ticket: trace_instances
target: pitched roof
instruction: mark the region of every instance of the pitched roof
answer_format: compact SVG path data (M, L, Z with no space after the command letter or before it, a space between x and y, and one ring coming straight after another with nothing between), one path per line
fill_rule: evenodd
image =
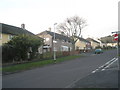
M88 41L92 41L98 43L99 43L99 42L91 38L87 38Z
M55 34L55 39L58 39L67 41L71 41L72 43L72 41L69 37L56 33ZM53 38L54 36L54 32L48 31L44 31L36 35L48 34L52 36Z
M79 37L78 39L81 41L85 42L90 43L89 41L83 38Z
M0 26L2 26L2 33L15 35L26 34L30 35L34 35L34 34L25 29L23 29L19 27L14 26L1 23L0 22Z
M101 37L100 39L102 43L115 43L117 41L114 40L114 36L108 35L110 36Z

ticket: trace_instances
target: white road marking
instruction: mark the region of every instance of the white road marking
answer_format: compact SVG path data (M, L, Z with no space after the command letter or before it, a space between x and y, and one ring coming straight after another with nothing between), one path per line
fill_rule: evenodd
M92 73L94 73L101 69L101 71L103 71L111 65L118 60L118 58L115 58L111 59L111 60L107 62L103 65L97 68L96 70L92 71Z
M104 67L104 65L103 65L99 67L99 69Z
M112 64L118 60L118 58L113 59L115 60L111 60L111 62L109 62L107 66L106 66L100 71L103 71L110 67Z
M115 60L116 58L111 59L113 60L108 61L105 65L106 65Z
M105 67L105 69L109 67L115 62L119 59L117 57L115 60Z
M104 69L100 70L102 71L106 70Z
M92 71L92 73L94 73L100 69L95 69L97 70Z
M95 69L97 70L92 71L92 73L94 73L100 69Z
M92 71L92 73L95 73L97 71Z

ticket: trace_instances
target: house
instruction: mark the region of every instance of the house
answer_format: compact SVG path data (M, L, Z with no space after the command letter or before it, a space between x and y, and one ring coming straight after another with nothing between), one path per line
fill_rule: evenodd
M25 24L21 24L21 27L18 27L6 24L0 23L0 29L1 27L0 31L1 29L0 34L0 46L2 46L2 44L7 43L9 41L15 36L23 34L34 36L40 38L42 41L43 39L39 37L25 29ZM38 51L41 55L42 53L42 47L41 45L38 49Z
M100 46L100 42L97 41L91 38L87 38L86 40L88 40L91 44L92 49L96 49L95 48Z
M75 50L90 50L91 48L91 43L87 40L83 38L79 37L78 38L78 39L75 44Z
M107 47L107 43L103 42L99 39L96 39L96 41L100 43L100 47L103 48L103 47Z
M44 47L43 45L44 52L56 50L54 51L71 51L72 49L72 40L68 37L67 36L56 33L49 31L45 30L47 31L44 31L36 35L44 39ZM54 34L55 36L55 41L54 38ZM54 50L53 48L54 46Z
M34 35L34 34L25 29L25 24L22 24L20 29L20 27L18 27L6 24L0 23L0 29L1 27L0 31L1 29L0 34L0 46L5 43L6 43L12 39L13 37L21 34Z
M117 47L117 42L112 42L114 43L107 43L107 46L113 47Z

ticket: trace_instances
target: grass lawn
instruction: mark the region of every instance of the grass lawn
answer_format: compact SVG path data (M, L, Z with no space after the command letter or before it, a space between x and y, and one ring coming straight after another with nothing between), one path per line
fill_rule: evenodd
M19 71L26 70L38 67L44 66L49 64L53 64L54 62L54 61L52 58L51 60L47 60L41 61L33 62L22 64L15 65L11 66L5 67L2 68L3 73L6 72L14 72ZM80 55L76 55L78 56L75 55L73 56L69 56L58 58L56 59L56 63L62 62L68 60L75 59L80 57Z

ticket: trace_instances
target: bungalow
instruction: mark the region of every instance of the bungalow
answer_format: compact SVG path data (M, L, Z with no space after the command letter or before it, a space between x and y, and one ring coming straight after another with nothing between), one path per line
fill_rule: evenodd
M97 41L91 38L87 38L86 40L88 40L91 44L92 49L96 49L95 48L100 46L100 42Z
M36 35L44 39L44 47L43 45L44 52L56 50L54 51L71 51L72 49L72 42L70 38L64 35L63 35L56 33L55 34L55 41L54 38L54 32L48 31L46 31L48 30L44 31ZM54 50L53 48L54 46Z

